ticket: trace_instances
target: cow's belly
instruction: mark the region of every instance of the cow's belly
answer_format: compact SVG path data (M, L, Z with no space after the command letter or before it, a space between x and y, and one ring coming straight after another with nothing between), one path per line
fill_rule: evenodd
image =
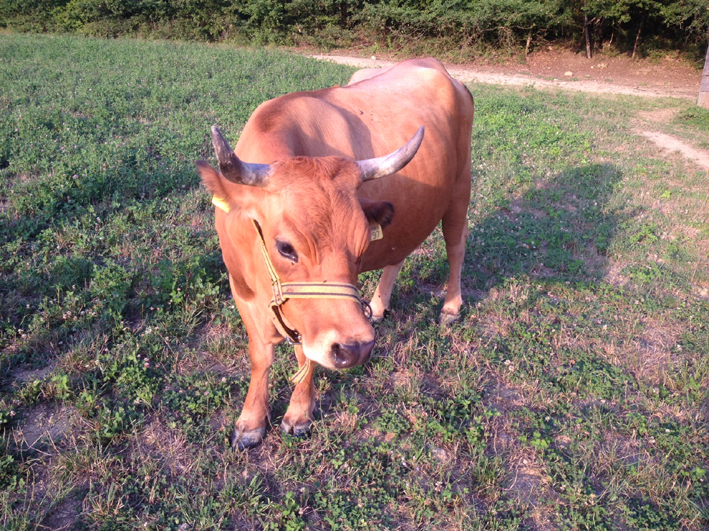
M423 183L416 183L403 188L396 182L375 194L365 194L372 199L390 201L396 207L392 224L384 229L384 239L371 242L362 259L361 272L378 269L398 263L414 251L433 231L441 220L449 206L455 178L451 175L436 187Z
M434 222L410 234L405 238L386 238L372 243L365 253L362 259L362 264L360 272L382 269L388 265L392 265L397 263L404 259L416 249L434 230L438 222Z

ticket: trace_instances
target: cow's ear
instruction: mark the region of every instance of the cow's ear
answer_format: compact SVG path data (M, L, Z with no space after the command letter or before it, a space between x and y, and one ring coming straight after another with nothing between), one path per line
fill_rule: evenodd
M223 184L222 178L217 171L212 168L206 161L197 161L196 163L199 174L205 187L212 195L213 203L217 206L228 212L231 206L231 200Z
M391 224L394 214L394 206L390 202L382 201L374 201L360 197L360 203L363 211L367 219L370 224L378 224L383 228Z

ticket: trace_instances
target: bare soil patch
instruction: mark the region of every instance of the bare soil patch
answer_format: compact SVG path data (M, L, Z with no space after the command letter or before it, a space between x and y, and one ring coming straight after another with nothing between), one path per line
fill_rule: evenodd
M492 429L494 436L488 449L490 453L502 457L505 462L506 477L503 484L505 496L527 507L526 524L533 529L545 530L553 528L546 512L537 507L539 500L553 496L544 467L535 454L522 447L516 429L510 425L507 415L494 419ZM505 413L528 406L528 401L524 397L523 391L499 380L491 389L485 401L489 408Z
M589 60L582 54L552 48L530 54L525 61L494 65L474 60L462 65L445 65L452 76L466 83L471 82L523 86L532 86L542 89L551 88L601 94L619 94L652 97L665 97L697 99L702 72L682 60L669 56L657 60L633 59L626 56L599 55ZM392 57L384 56L375 58L356 56L356 51L349 50L340 55L311 55L316 59L333 61L337 63L366 68L388 67L396 63Z
M531 74L563 79L566 72L572 72L572 79L577 78L581 81L595 82L604 85L632 88L647 95L664 94L680 98L684 94L691 98L697 98L702 71L672 55L656 59L633 59L625 55L600 54L589 60L583 53L576 53L566 50L558 50L553 48L531 54L527 58L527 66ZM519 71L521 67L515 67Z
M638 118L647 121L657 123L667 124L672 122L677 114L677 110L670 108L666 108L664 109L659 109L651 111L641 111L637 113Z
M36 380L41 380L46 376L54 369L54 365L48 365L44 367L39 369L30 369L18 368L14 370L12 374L13 378L16 382L24 383Z
M77 521L82 511L82 506L79 500L73 498L69 498L61 503L54 509L49 514L40 525L40 529L50 529L54 531L60 531L74 529L76 528Z
M73 420L77 414L75 408L67 406L58 406L54 407L47 404L41 404L29 411L24 422L15 432L15 440L18 447L32 448L43 439L47 441L56 441L70 429Z
M653 131L639 131L639 133L662 149L672 152L678 152L683 156L705 169L709 170L709 152L695 148L673 136L659 132Z

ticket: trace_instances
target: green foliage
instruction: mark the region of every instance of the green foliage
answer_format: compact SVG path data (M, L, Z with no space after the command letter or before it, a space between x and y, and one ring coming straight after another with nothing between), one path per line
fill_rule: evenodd
M350 451L345 461L338 469L348 472L353 481L351 487L345 490L335 489L334 479L314 495L314 507L325 514L325 521L334 529L386 529L392 521L393 516L388 507L395 499L401 486L397 479L404 472L402 462L393 459L386 445L379 445L369 439Z
M12 471L14 460L11 455L3 455L0 459L0 485L4 485L12 475Z
M229 403L230 393L230 384L225 376L218 380L212 375L201 375L197 374L189 378L177 378L169 384L162 396L162 402L168 409L166 416L168 427L175 429L179 427L183 432L195 440L199 440L205 428L204 424L215 411Z
M131 285L129 272L122 266L116 263L112 260L107 260L105 264L97 270L93 276L91 288L91 295L101 301L106 307L109 314L116 319L120 320L122 312L125 306L129 293L128 291Z
M10 26L21 31L40 32L57 29L54 20L55 14L65 8L68 0L2 0L0 3L0 27Z
M410 429L411 423L400 413L393 409L387 409L377 418L376 427L383 431L396 434L401 434L406 432Z
M701 47L709 27L709 16L701 0L627 0L621 1L597 0L566 2L561 0L377 0L366 2L359 0L165 0L160 1L72 0L35 0L28 2L0 0L0 24L22 30L37 31L60 30L99 36L114 36L133 34L199 40L248 39L258 42L292 42L304 39L326 46L355 42L365 34L369 40L388 45L400 38L409 41L423 37L448 40L451 49L486 43L510 49L536 41L571 37L580 41L584 14L588 15L592 38L601 46L603 40L615 39L616 47L634 49L637 33L642 31L643 39L654 45L686 47L687 39Z
M284 497L283 503L279 504L274 504L269 507L270 513L276 517L266 521L263 529L266 531L299 531L307 528L305 521L301 518L302 510L293 493L288 491Z
M102 444L107 444L123 437L139 422L140 414L137 410L128 406L121 406L109 407L104 405L97 411L92 419L94 423L94 428L92 432L92 437L98 442Z

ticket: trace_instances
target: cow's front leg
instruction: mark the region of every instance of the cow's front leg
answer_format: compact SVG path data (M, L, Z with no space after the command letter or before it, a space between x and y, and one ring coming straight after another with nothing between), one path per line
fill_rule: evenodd
M313 420L313 413L315 406L315 393L313 381L313 375L315 364L314 362L309 362L307 371L301 382L297 383L291 397L288 409L282 421L281 427L284 432L297 436L305 435L309 432L311 424ZM300 370L305 365L307 360L303 352L302 346L298 345L294 347Z
M275 348L273 344L263 343L250 336L249 343L249 354L251 366L251 380L241 415L237 421L235 430L232 440L232 445L239 449L250 448L260 443L265 434L267 417L269 417L268 396L268 383L270 368L274 360Z

